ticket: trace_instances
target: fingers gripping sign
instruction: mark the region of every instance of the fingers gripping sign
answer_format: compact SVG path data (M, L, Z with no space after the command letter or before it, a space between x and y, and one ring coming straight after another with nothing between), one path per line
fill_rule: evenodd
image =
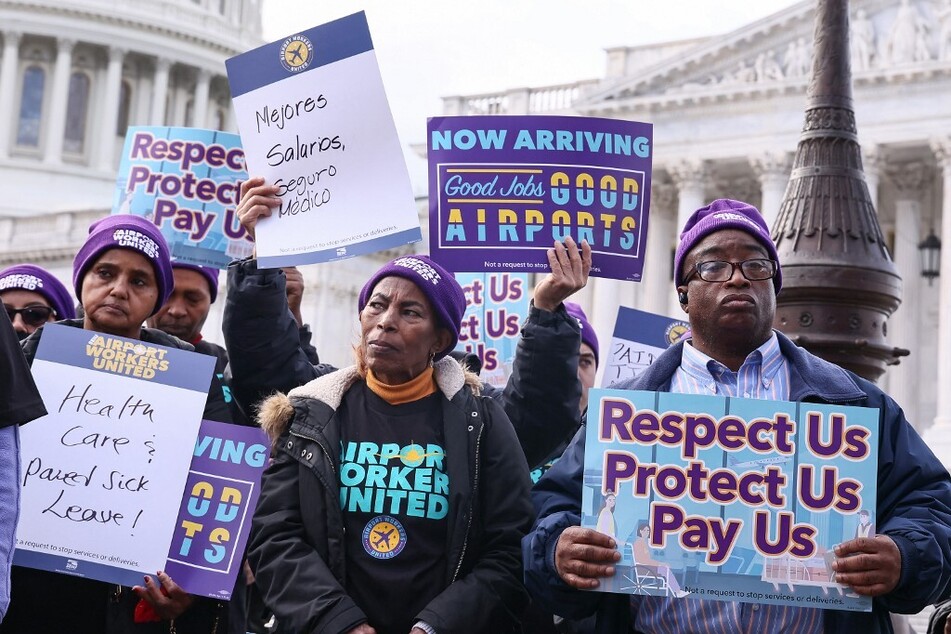
M535 306L544 310L553 311L566 299L584 287L588 280L592 262L591 249L587 241L583 239L580 248L570 236L563 243L555 241L553 248L548 249L547 255L551 273L541 280L536 286L533 299Z
M862 537L843 542L835 547L836 558L833 564L836 581L852 588L857 594L865 596L878 596L888 593L896 587L900 578L902 562L901 553L893 540L886 535L877 535L873 537Z
M574 526L566 529L559 537L555 550L555 568L562 580L570 586L580 589L591 589L599 587L599 578L614 576L614 565L621 557L614 539L595 530Z
M241 197L236 211L240 222L253 240L255 236L254 228L260 219L271 216L273 209L281 204L281 200L278 195L279 190L277 186L265 184L264 178L259 177L253 177L242 183L241 188Z
M159 571L156 575L158 582L148 575L144 576L144 586L136 586L132 589L138 597L149 603L157 616L165 621L176 618L186 611L191 605L194 600L193 596L187 593L172 580L165 572Z

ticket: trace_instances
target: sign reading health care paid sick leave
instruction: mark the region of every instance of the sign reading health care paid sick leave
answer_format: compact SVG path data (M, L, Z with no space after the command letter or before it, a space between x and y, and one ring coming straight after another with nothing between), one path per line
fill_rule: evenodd
M516 272L548 271L547 249L570 236L579 244L586 239L593 252L592 276L640 282L646 245L652 154L652 125L613 119L560 116L458 116L430 118L428 128L430 223L430 250L432 257L453 271Z
M638 378L654 361L662 352L675 343L690 329L686 322L647 312L620 306L618 312L616 322L607 358L602 363L605 368L602 380L602 387L608 387L621 382Z
M252 253L253 244L245 229L240 225L235 212L240 196L240 183L247 178L244 153L237 135L223 132L190 128L162 127L130 127L126 136L112 209L113 214L132 214L144 217L158 226L169 245L173 257L177 260L203 266L226 268L231 261L246 257Z
M858 596L836 581L832 566L836 544L875 532L879 411L875 409L811 403L729 398L719 396L592 389L586 438L582 525L613 534L622 555L613 578L603 580L599 590L621 593L695 597L705 599L862 611L871 611L871 598ZM617 496L612 509L608 493Z
M364 13L360 12L266 45L226 61L235 111L250 174L278 187L282 204L256 226L257 256L262 266L271 267L332 261L407 244L421 240L418 214L406 165L388 104Z
M214 357L61 325L47 325L31 369L49 415L21 431L21 507L14 564L80 576L123 585L141 584L142 575L164 569L214 367Z

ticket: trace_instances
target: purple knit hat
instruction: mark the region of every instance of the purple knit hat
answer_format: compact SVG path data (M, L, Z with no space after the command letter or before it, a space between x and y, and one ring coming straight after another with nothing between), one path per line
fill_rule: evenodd
M581 306L579 304L571 302L563 302L567 312L578 321L581 331L582 343L587 344L593 351L595 357L596 367L599 363L599 346L597 336Z
M397 258L388 263L371 276L363 287L359 296L358 310L363 311L377 283L385 277L396 276L410 280L427 296L436 314L439 325L447 329L452 337L451 344L436 354L435 360L442 358L457 345L461 321L466 308L466 300L462 289L453 274L425 255L412 255Z
M153 265L158 289L158 298L151 314L155 314L170 296L174 283L168 247L164 238L157 227L150 221L144 218L128 214L121 214L108 216L92 223L89 229L89 234L74 259L73 268L73 282L76 295L81 300L83 279L87 271L106 250L120 248L131 250L143 256Z
M177 261L172 261L172 269L181 269L193 271L203 276L209 284L210 298L211 303L215 303L218 290L218 269Z
M57 319L75 319L75 311L72 299L66 287L54 276L43 268L30 264L20 264L0 271L0 293L7 290L19 289L37 293L44 297L53 309Z
M677 285L682 283L684 275L682 268L684 259L697 243L710 234L720 230L735 229L748 233L764 246L770 259L778 262L778 255L767 226L761 214L755 207L744 202L728 199L718 199L694 212L687 221L681 233L674 261L674 280ZM773 281L775 292L778 294L782 286L782 277L781 268L777 266L777 271Z

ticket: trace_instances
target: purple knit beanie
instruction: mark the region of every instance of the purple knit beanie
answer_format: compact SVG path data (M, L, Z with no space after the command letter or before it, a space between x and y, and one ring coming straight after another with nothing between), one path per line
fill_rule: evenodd
M155 314L167 300L173 289L174 281L167 243L157 227L151 221L138 216L126 214L108 216L92 223L89 229L89 234L74 259L73 268L73 283L77 297L82 300L82 282L87 271L106 250L120 248L131 250L143 256L153 265L158 289L158 298L151 314Z
M218 289L218 269L177 261L172 261L172 269L181 269L193 271L200 274L205 278L209 286L210 300L213 304L216 300Z
M435 355L435 360L442 358L457 345L461 321L466 308L466 300L462 289L454 275L425 255L412 255L397 258L388 263L371 276L363 287L359 296L358 310L362 312L380 279L391 276L401 277L410 280L427 296L436 314L439 325L449 331L452 337L451 344Z
M684 274L682 269L684 259L694 246L711 233L722 230L735 229L748 233L764 246L770 259L778 262L778 255L767 226L761 214L755 207L744 202L728 199L718 199L694 212L687 221L681 233L674 261L674 280L676 285L682 284ZM781 267L777 267L777 272L773 280L775 292L778 294L782 286L782 278Z
M581 331L582 342L591 348L595 357L596 367L599 363L599 346L597 337L595 332L587 318L582 308L579 304L571 302L563 302L567 312L578 321Z
M0 272L0 292L16 289L38 293L46 299L54 310L56 319L75 319L75 311L72 299L66 287L54 276L43 268L30 264L22 264L10 267Z

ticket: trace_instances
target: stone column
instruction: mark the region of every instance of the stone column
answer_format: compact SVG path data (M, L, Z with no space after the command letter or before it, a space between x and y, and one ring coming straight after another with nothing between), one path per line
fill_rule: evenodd
M937 407L933 426L925 432L925 440L946 467L951 466L951 388L951 308L951 258L945 252L942 257L939 279L939 314L938 335L936 345L938 357L937 366ZM951 136L932 140L931 146L942 172L941 238L943 250L948 250L951 240Z
M198 69L196 81L196 88L193 107L193 119L190 125L197 128L203 128L207 127L207 114L209 102L209 92L211 75L210 71L203 69Z
M871 145L862 148L862 159L865 178L873 206L877 209L878 205L879 182L882 169L884 165L884 157L880 148L876 145Z
M676 244L677 235L674 225L677 211L674 203L677 189L671 184L652 183L651 194L651 212L649 220L647 248L644 269L642 303L643 310L657 314L667 314L670 307L671 298L676 294L670 275L672 264L672 250Z
M117 131L117 125L123 61L126 51L115 47L110 47L108 53L109 58L105 82L102 115L98 120L100 127L100 142L99 165L101 169L111 171L115 168L114 159Z
M179 86L175 91L172 107L173 113L171 125L176 126L186 126L187 102L190 92Z
M236 120L236 113L235 113L232 101L229 99L227 103L226 117L224 131L236 133L238 132Z
M14 103L14 96L16 92L16 79L19 55L19 45L21 34L17 32L8 30L3 32L4 43L0 68L0 113L4 113L0 118L0 159L8 157L12 132L18 122L11 114L15 112Z
M152 95L152 103L150 115L149 125L157 126L161 126L165 125L165 114L168 90L169 78L169 74L171 63L168 59L162 58L157 58L156 63Z
M919 360L918 351L922 349L918 341L919 328L917 318L920 311L919 298L921 281L918 247L921 237L921 211L920 190L930 175L926 166L918 161L887 167L886 174L896 188L894 261L898 272L902 279L902 303L888 321L888 344L913 350L913 355L902 359L900 364L889 368L889 393L904 410L908 420L920 431L924 428L918 412Z
M62 163L62 155L67 109L69 81L71 72L72 60L72 51L75 44L75 40L62 39L58 41L58 50L53 75L50 112L47 122L47 127L44 148L44 163L55 165Z
M789 178L792 163L789 154L784 152L768 152L750 159L750 163L761 186L761 199L760 210L768 226L771 230L778 215Z
M677 221L674 229L675 241L679 238L680 233L690 215L706 203L705 190L708 175L703 162L699 160L686 160L668 169L678 189L678 201ZM680 315L682 311L675 293L671 293L669 303L669 315Z

